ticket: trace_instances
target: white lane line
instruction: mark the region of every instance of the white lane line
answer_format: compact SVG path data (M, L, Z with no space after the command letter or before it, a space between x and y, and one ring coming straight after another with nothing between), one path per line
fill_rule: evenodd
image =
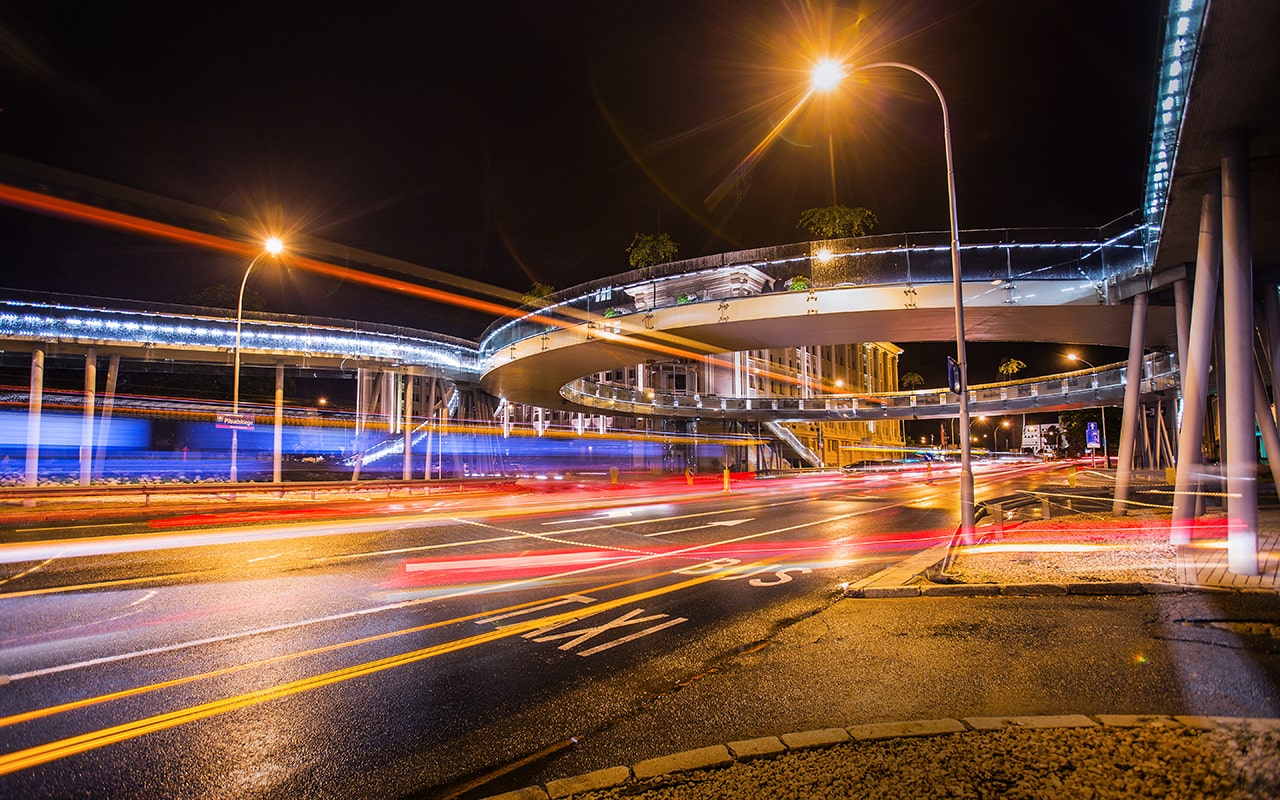
M93 666L124 661L135 658L178 651L208 644L213 644L300 628L312 625L340 621L383 612L403 609L456 598L513 590L519 587L542 583L553 584L561 580L606 569L624 567L657 559L678 557L699 551L795 530L827 524L865 515L904 505L896 503L794 525L682 548L671 551L637 556L628 560L597 565L550 575L476 587L436 596L403 601L352 611L183 642L17 673L7 676L7 682L11 682L72 671ZM536 535L512 530L516 537L543 538ZM0 684L6 683L6 676L0 675ZM497 528L479 523L471 523L482 527Z
M667 531L662 531L645 534L646 537L664 536L715 527L731 527L755 520L753 518L744 519L713 521L708 524Z
M622 509L610 509L591 517L578 519L566 519L539 523L542 525L547 526L567 524L574 524L586 522L593 522L600 519L632 517L634 514L633 510L628 508Z
M149 600L158 594L158 590L150 590L142 597L129 604L130 607L139 605Z
M269 556L264 557L260 557L249 559L247 563L253 563L272 560L280 557L284 555L285 551L281 551Z

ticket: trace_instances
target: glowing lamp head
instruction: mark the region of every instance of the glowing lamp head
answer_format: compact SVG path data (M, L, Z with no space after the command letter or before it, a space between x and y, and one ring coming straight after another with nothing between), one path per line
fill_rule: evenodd
M273 256L279 255L284 250L284 243L279 237L271 236L264 243L264 247L265 251Z
M837 61L830 59L825 59L814 66L811 75L811 83L814 89L821 91L828 91L836 87L846 74L843 65Z
M827 263L833 258L833 254L831 250L826 248L823 248L818 250L814 257L821 263Z

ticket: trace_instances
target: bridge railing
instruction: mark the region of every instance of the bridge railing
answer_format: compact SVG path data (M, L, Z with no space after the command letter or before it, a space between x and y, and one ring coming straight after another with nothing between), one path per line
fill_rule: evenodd
M715 301L763 293L854 286L908 286L952 281L949 233L930 232L807 242L726 253L657 265L582 284L549 296L522 316L493 324L479 342L481 360L519 341L560 328L679 305ZM1077 280L1096 287L1102 297L1107 282L1136 274L1145 269L1142 228L1129 228L1110 236L1100 229L1013 229L965 232L961 237L962 279L1011 286L1019 280Z
M775 417L842 419L905 418L913 415L936 416L958 404L959 396L946 388L872 394L819 394L808 397L772 396L729 396L706 393L642 390L633 387L581 378L565 386L565 397L576 403L625 414L630 413L713 417L720 413L739 417L760 411ZM1048 406L1063 404L1088 405L1089 399L1111 398L1122 392L1128 378L1127 364L1123 362L1098 367L1009 382L969 386L970 402L976 406L1005 406L1021 408L1033 403ZM1157 352L1144 356L1141 376L1143 391L1156 391L1172 387L1177 381L1176 359L1171 353Z
M140 346L171 345L201 349L231 350L235 343L235 316L222 309L14 291L6 291L0 306L0 337L49 341L80 341L134 344ZM315 317L247 312L242 315L241 346L243 350L283 351L372 358L470 371L475 370L475 343L454 337L397 326Z

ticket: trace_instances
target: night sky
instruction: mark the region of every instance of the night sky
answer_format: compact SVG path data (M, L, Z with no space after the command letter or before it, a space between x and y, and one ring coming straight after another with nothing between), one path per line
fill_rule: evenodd
M669 232L685 257L805 239L795 225L802 209L839 202L874 210L882 233L946 229L947 215L940 114L928 85L902 71L867 72L831 96L816 97L747 170L747 156L805 90L813 58L836 51L854 60L903 60L931 74L950 104L961 228L1098 226L1133 212L1141 204L1161 3L1156 0L931 0L828 4L743 0L620 0L388 4L266 3L54 3L7 2L0 14L0 152L246 218L283 222L287 229L523 292L535 281L561 287L627 270L625 249L635 232ZM234 259L0 208L0 231L7 239L0 287L167 301L214 282L237 286L245 265ZM475 337L488 320L291 271L264 271L253 283L275 311L384 321ZM718 204L706 202L719 185L729 188Z

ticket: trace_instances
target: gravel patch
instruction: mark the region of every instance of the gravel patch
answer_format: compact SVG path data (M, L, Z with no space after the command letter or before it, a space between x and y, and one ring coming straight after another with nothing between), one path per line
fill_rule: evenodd
M838 745L745 762L718 769L687 772L631 782L610 789L574 794L575 800L696 800L750 797L791 798L1050 798L1094 800L1141 797L1249 800L1280 797L1280 732L1233 729L1203 730L1166 726L1135 728L1098 727L1063 730L1008 729Z
M1169 524L1167 517L1115 518L1100 519L1084 514L1007 526L1003 536L989 535L976 545L958 548L948 576L969 584L1130 582L1178 583L1177 548L1168 542Z

